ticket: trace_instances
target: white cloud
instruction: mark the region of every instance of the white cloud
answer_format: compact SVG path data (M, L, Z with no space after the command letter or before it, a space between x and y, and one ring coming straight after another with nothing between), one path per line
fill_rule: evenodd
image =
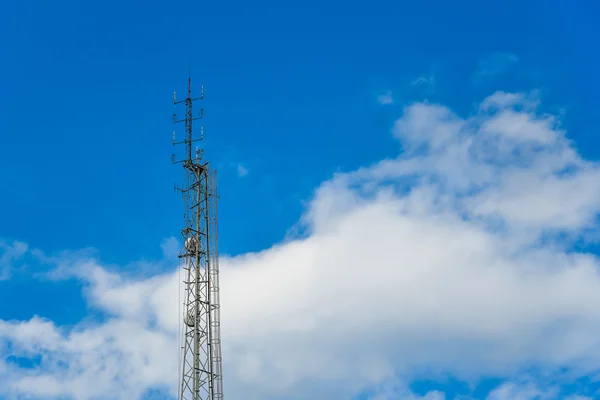
M509 93L503 91L499 91L487 97L481 104L480 110L503 109L511 107L518 106L528 111L534 111L540 104L537 91L534 91L530 93Z
M181 247L179 242L173 237L169 238L165 239L161 245L162 252L165 259L173 261L172 260L176 259L179 254Z
M247 176L249 172L248 168L243 164L239 163L238 163L236 167L237 173L240 178Z
M391 91L387 91L387 92L380 94L377 98L378 103L382 105L389 105L394 103L394 100Z
M505 73L515 64L519 62L519 59L517 55L507 52L495 52L486 55L479 60L476 71L472 74L471 79L476 82L485 79L489 79Z
M407 382L425 372L446 373L471 382L488 375L512 377L525 367L534 366L548 375L564 367L579 375L600 369L600 265L595 255L565 250L557 235L578 239L587 231L600 208L600 170L598 164L582 159L574 150L554 117L537 113L535 106L523 107L527 96L499 93L485 100L475 115L464 119L442 105L419 103L407 107L393 130L405 149L400 156L336 176L319 187L302 220L309 234L306 238L287 241L260 252L222 259L221 283L225 396L263 399L349 398L358 391L396 379ZM12 342L11 353L44 354L41 367L35 371L11 366L0 377L0 393L70 394L80 399L101 398L134 399L151 386L175 388L177 366L177 272L144 279L125 278L90 258L70 259L59 276L75 275L87 283L86 295L90 305L110 315L104 323L83 322L72 330L38 319L0 324L0 343ZM540 389L534 384L506 383L491 394L489 400L526 398ZM397 387L377 393L385 399L399 393ZM443 399L443 393L431 392L424 399ZM405 390L402 398L420 398Z
M400 399L405 400L445 400L446 398L444 393L437 391L428 392L423 396L417 395L413 393L409 390L398 391L394 390L395 391L385 392L379 393L368 399L371 400L396 400Z
M27 252L28 248L27 244L19 241L14 241L11 243L6 243L0 240L0 281L8 279L11 275L13 269L16 268L16 264L20 261Z
M439 391L430 391L422 395L415 394L403 384L395 381L391 382L388 382L381 385L368 396L368 400L394 400L398 399L407 400L443 400L446 398L444 393Z
M432 87L435 83L435 77L432 73L428 75L424 75L420 76L412 81L410 83L411 86L425 86Z
M544 400L557 399L558 391L556 387L547 387L543 389L540 388L532 382L506 382L495 389L488 395L486 400Z

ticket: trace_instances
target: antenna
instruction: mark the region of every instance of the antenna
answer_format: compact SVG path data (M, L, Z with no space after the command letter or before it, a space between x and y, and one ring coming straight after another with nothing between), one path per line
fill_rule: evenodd
M187 157L188 158L177 161L173 163L192 162L192 153L193 143L203 140L203 129L202 127L200 137L196 138L193 137L192 129L193 121L203 119L204 115L204 109L202 108L197 116L194 116L192 109L193 102L204 99L204 90L202 85L201 97L193 98L191 94L191 77L188 77L188 92L187 97L183 100L177 101L176 93L174 90L174 107L185 102L186 108L185 118L181 119L177 119L177 114L173 113L173 118L174 124L178 124L185 123L185 137L183 141L179 142L176 141L176 134L174 130L173 135L173 145L185 144ZM173 159L176 159L173 154Z
M173 146L184 145L184 157L178 160L172 154L172 162L176 164L183 163L187 183L182 187L176 187L182 194L184 202L184 227L181 232L183 239L183 245L178 258L183 259L184 281L184 292L181 339L181 366L178 399L183 400L223 400L220 325L218 231L218 196L216 184L216 171L211 171L210 165L203 157L203 151L199 145L193 152L194 144L203 140L204 128L200 127L200 134L196 139L193 134L193 122L204 118L203 108L195 117L192 110L193 102L204 99L204 90L202 86L201 97L192 98L191 71L188 80L188 91L186 99L178 101L174 91L174 107L185 103L185 117L179 120L175 112L173 118L175 126L184 122L185 138L178 143L175 130L173 134Z

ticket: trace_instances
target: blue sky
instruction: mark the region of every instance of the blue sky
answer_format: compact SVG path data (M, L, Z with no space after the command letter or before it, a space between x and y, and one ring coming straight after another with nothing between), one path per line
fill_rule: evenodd
M26 242L26 254L0 260L0 266L11 270L9 278L0 281L0 320L24 321L38 315L66 328L85 320L102 321L111 313L89 300L84 289L95 284L84 278L50 280L36 276L57 266L66 253L91 248L103 269L146 277L171 271L173 261L160 245L178 235L182 220L182 203L172 186L183 178L180 167L171 165L172 91L184 94L190 61L194 90L205 84L205 156L219 169L221 252L232 257L269 249L286 238L289 230L314 207L319 188L337 172L350 172L396 156L406 144L392 134L404 108L416 102L441 103L463 118L476 112L482 100L496 92L534 92L542 105L540 113L556 114L580 158L592 162L600 157L598 148L600 83L595 77L600 65L600 55L595 50L600 6L590 0L569 4L557 1L401 2L278 1L230 2L108 2L73 2L11 1L1 6L0 37L4 38L2 49L0 111L0 179L4 187L0 199L0 243ZM439 384L413 384L413 390L424 395ZM449 399L461 384L442 385ZM15 298L31 293L15 307Z

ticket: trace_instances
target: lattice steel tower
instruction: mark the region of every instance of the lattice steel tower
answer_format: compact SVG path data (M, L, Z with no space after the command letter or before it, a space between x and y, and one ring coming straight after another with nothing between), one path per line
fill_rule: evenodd
M192 98L191 89L191 79L188 77L188 93L184 100L178 101L174 92L174 106L185 103L185 118L178 120L177 115L173 115L175 124L185 123L185 139L177 143L175 131L173 133L173 145L185 145L185 156L179 161L173 153L172 161L176 164L182 163L185 171L186 181L184 187L175 189L181 191L185 206L184 227L182 231L183 244L179 257L184 260L183 267L183 308L181 330L180 378L178 398L184 400L217 400L223 398L220 329L218 242L216 171L211 171L209 163L204 160L202 150L198 149L193 153L194 143L203 140L203 126L198 137L194 137L192 131L192 122L203 118L204 114L203 108L196 116L192 111L193 102L204 99L204 88L199 98Z

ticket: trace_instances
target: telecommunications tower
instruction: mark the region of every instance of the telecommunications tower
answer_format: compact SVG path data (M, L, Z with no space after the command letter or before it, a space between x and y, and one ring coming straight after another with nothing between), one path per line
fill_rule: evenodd
M185 123L185 138L177 143L175 130L173 134L173 145L185 145L185 156L178 161L173 153L172 161L176 164L183 164L186 180L184 186L176 189L182 193L185 208L183 235L183 245L179 255L183 261L183 313L179 313L183 323L180 330L180 350L178 396L179 400L218 400L223 398L220 331L218 241L216 171L211 170L208 162L204 161L202 150L197 148L193 151L194 143L203 140L203 126L199 136L195 138L192 132L192 122L201 119L205 116L202 108L196 116L192 110L193 103L204 98L203 86L200 97L192 99L191 88L191 80L189 77L187 97L179 102L174 91L174 106L185 103L185 117L179 120L176 113L173 117L175 125Z

